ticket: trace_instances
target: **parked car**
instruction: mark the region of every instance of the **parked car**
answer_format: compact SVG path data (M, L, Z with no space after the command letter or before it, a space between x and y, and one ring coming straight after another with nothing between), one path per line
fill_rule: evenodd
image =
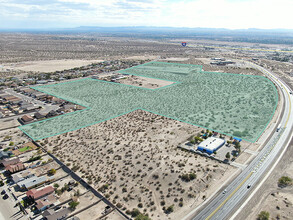
M6 194L3 196L4 201L5 200L10 197Z
M4 195L6 192L4 189L1 193L1 195Z

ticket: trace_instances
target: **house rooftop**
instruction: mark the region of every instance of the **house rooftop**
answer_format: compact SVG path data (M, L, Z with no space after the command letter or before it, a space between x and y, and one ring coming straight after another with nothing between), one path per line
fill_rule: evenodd
M69 208L64 208L62 209L57 212L52 209L47 210L42 214L44 218L45 217L48 220L54 220L61 219L65 217L71 212Z
M25 122L28 122L33 120L33 118L32 117L28 115L25 115L20 118Z
M50 206L50 205L55 203L57 201L54 195L52 195L52 194L44 198L40 199L36 201L36 208L39 209L43 208L45 206Z
M53 187L51 186L47 186L47 187L37 190L36 189L32 189L26 192L26 195L29 197L31 197L36 200L37 199L38 199L46 195L48 195L54 192L55 191Z
M22 188L22 187L26 187L24 188L29 189L39 184L46 182L47 179L46 176L44 176L38 177L34 176L32 177L19 182L18 185L18 186Z

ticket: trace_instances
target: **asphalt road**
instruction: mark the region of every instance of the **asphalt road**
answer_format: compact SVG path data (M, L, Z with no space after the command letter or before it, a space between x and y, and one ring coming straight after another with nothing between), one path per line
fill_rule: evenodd
M230 183L224 191L219 193L208 205L197 214L192 212L185 219L201 220L208 219L206 220L212 219L219 220L228 218L239 205L243 202L250 192L252 188L258 184L273 162L276 160L279 153L289 140L291 136L291 130L293 123L293 111L291 111L291 103L293 103L293 99L288 86L283 82L271 73L263 68L254 64L250 64L265 73L273 81L280 87L284 97L285 107L282 119L281 120L281 129L273 134L270 139L253 161Z

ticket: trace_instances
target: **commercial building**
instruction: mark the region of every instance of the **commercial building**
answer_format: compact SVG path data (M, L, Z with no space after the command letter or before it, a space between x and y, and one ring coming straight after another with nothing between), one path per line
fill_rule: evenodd
M197 150L199 150L206 153L211 154L218 150L220 148L225 144L225 140L220 138L213 137L209 137L198 145Z

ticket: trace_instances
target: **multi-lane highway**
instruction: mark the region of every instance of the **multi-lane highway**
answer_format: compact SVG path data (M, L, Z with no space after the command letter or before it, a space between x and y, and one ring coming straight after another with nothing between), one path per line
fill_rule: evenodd
M202 220L207 219L205 220L213 219L217 220L226 219L233 214L238 207L243 203L252 190L260 183L267 172L270 172L272 165L285 150L291 138L291 130L293 123L293 112L291 109L291 104L293 101L290 88L281 80L277 76L265 69L252 63L248 63L253 67L260 70L280 88L281 94L284 98L284 112L280 122L281 129L277 131L271 136L267 143L252 162L230 183L224 191L218 193L218 195L197 214L195 210L185 217L185 219Z

